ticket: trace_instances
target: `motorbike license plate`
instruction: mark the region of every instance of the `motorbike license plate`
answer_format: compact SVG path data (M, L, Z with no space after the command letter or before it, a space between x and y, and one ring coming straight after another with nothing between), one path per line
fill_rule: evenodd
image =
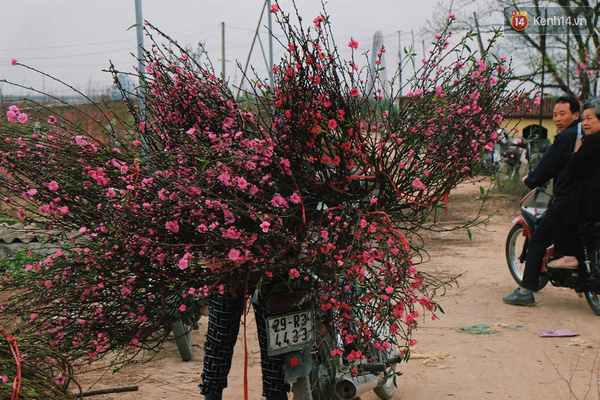
M276 355L292 351L301 350L315 343L314 314L314 310L308 310L267 318L267 325L268 355Z

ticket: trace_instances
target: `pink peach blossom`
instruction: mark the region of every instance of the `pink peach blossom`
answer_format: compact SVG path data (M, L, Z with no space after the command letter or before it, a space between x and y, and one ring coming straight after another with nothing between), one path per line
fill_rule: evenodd
M48 189L51 191L55 191L58 190L59 186L57 182L55 181L50 181L48 185Z
M165 228L170 231L175 233L179 232L180 226L179 228L179 224L177 220L172 220L174 221L167 221L165 224Z
M228 258L233 261L235 261L240 260L241 252L238 250L233 248L229 250L228 257Z
M421 190L426 190L426 187L420 179L416 178L413 181L412 186L413 188Z

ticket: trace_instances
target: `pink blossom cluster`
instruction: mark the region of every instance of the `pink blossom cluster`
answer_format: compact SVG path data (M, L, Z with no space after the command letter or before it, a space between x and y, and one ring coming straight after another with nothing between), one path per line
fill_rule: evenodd
M20 110L17 106L13 105L11 105L6 113L6 116L9 122L13 122L23 123L27 122L28 118L28 115Z

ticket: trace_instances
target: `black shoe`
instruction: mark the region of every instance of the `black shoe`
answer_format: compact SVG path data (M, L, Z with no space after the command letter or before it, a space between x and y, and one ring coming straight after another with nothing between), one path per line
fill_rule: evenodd
M217 393L219 394L205 394L205 400L222 400L222 393Z
M532 293L526 294L521 294L518 287L513 293L502 298L504 303L512 305L526 306L530 306L535 304L535 300Z

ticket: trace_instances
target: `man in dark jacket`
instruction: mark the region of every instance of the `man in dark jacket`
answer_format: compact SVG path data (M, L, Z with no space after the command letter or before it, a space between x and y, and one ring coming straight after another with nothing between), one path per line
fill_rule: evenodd
M524 184L532 189L542 185L553 178L553 186L554 196L548 208L539 221L531 237L528 245L522 282L520 286L511 294L502 298L505 303L513 305L532 305L536 303L532 292L537 291L539 286L539 281L543 259L546 249L553 240L556 211L556 205L566 198L573 187L573 181L566 166L574 151L576 142L581 133L580 124L580 103L575 97L559 97L555 104L553 112L553 121L559 132L554 141L534 170L524 179Z

